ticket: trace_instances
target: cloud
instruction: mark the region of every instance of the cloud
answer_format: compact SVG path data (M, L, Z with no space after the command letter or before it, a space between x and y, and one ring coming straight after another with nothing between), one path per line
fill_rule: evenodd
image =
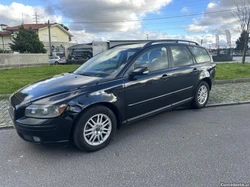
M119 40L126 39L146 39L148 34L149 39L162 39L166 38L190 40L200 42L202 38L205 46L215 46L215 34L221 34L221 40L225 40L225 30L228 29L232 34L232 38L235 40L239 35L239 26L229 11L225 12L220 11L226 9L233 8L239 0L232 0L210 1L203 15L193 20L193 23L184 27L188 33L181 35L171 35L164 33L145 30L142 27L142 20L149 14L161 14L162 8L168 5L173 0L88 0L84 1L80 0L75 0L73 4L71 0L62 0L53 3L51 0L43 0L48 6L30 6L14 2L9 5L0 5L0 23L6 24L10 26L18 25L22 23L22 14L23 16L24 23L34 23L34 15L36 11L39 16L39 23L44 23L49 20L52 22L59 22L63 23L69 27L70 31L74 36L72 42L82 43L91 42L95 40L103 41L119 39ZM191 8L185 7L184 6L180 12L188 14ZM217 13L211 14L205 14L208 12L213 12L218 11Z
M217 4L213 2L210 2L207 6L208 9L214 8Z
M209 3L208 2L207 8L203 13L203 15L199 18L193 19L193 23L189 25L187 29L189 33L196 33L204 34L209 33L213 35L215 39L216 34L220 35L222 39L222 42L227 40L226 39L225 34L225 30L229 30L232 36L232 44L235 45L236 38L237 39L240 35L240 26L236 19L232 14L236 7L235 5L241 3L241 0L222 0L218 1L213 1Z
M8 26L20 25L22 22L27 23L35 23L34 17L35 13L36 12L39 17L38 18L39 23L44 23L48 21L48 19L51 19L56 22L61 22L62 18L61 16L51 15L47 14L44 8L40 6L36 6L32 7L32 6L25 5L18 3L14 2L9 5L9 6L0 4L0 23L10 25Z
M206 31L208 27L207 26L203 26L191 24L191 25L188 26L188 32L193 33L205 32Z
M188 7L183 7L181 10L182 13L190 13L190 11Z
M71 0L61 0L60 5L53 5L46 9L49 14L53 14L55 11L60 13L69 20L69 27L74 30L84 30L88 32L94 33L105 32L113 32L117 31L130 32L137 30L141 28L141 20L146 14L151 13L156 13L163 7L170 3L172 0L114 0L94 0L83 2L80 0L75 0L73 4Z

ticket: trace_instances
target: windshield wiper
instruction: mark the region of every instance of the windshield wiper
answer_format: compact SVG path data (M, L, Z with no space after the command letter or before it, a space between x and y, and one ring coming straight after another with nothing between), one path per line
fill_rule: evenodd
M94 76L90 74L89 73L81 72L80 72L75 73L78 75L89 76Z
M82 75L85 76L100 77L105 77L109 75L110 74L99 72L77 72L76 74Z

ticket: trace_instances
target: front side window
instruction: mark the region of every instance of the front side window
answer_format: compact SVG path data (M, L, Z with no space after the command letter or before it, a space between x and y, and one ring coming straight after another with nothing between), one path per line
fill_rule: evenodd
M154 48L147 51L137 58L135 62L133 67L134 69L138 67L147 67L150 73L151 72L159 70L166 69L168 68L168 64L167 51L166 47L156 47L158 48Z
M193 58L191 54L187 48L186 46L172 46L171 45L170 50L172 54L173 60L173 66L176 67L182 66L189 65L193 64Z
M191 46L189 46L189 48L194 55L197 63L199 63L210 62L211 60L209 55L207 51L203 48Z

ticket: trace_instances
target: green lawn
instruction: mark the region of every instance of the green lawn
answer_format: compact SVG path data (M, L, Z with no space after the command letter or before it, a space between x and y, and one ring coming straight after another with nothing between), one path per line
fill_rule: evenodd
M54 75L66 72L70 72L76 69L79 65L48 65L44 66L31 67L23 68L3 70L0 70L0 94L7 94L12 93L18 89L28 84L44 78L50 77ZM243 65L239 63L228 63L224 64L217 64L216 69L216 79L219 80L225 79L246 78L250 78L250 63L248 63Z
M57 74L74 71L80 65L48 65L44 66L31 67L12 69L0 70L0 94L7 94L12 93L18 89L28 84L47 77L50 77Z
M222 64L217 64L216 67L216 80L230 79L245 78L250 78L250 63L243 64L239 63L226 63Z

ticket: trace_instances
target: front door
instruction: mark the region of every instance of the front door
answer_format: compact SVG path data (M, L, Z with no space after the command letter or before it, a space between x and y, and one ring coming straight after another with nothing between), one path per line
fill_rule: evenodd
M169 68L169 63L168 52L167 47L160 45L151 48L140 55L135 61L130 68L128 72L138 67L147 67L149 71L147 75L141 75L135 76L133 80L125 79L125 94L127 117L128 121L129 121L161 109L167 108L171 106L171 83L168 75L171 71Z

